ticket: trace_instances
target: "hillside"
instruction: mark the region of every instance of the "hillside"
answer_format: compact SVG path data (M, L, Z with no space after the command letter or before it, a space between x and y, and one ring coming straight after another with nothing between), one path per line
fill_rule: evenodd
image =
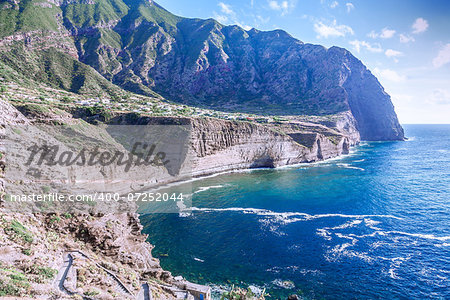
M180 103L225 111L254 113L262 115L328 115L351 111L356 120L363 140L401 140L404 136L390 99L378 81L366 67L347 50L335 47L328 49L318 45L305 44L281 30L265 32L254 29L247 31L237 26L225 26L214 20L189 19L175 16L152 1L105 0L73 1L27 0L25 1L0 1L0 60L20 75L72 92L106 94L115 99L120 99L122 94L120 87L126 90L154 97L163 97Z

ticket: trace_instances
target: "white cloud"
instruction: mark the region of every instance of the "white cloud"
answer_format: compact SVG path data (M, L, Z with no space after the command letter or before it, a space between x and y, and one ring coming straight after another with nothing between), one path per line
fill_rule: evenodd
M220 15L214 12L214 17L218 22L223 24L228 22L228 17L225 15Z
M435 89L429 97L428 100L429 104L430 103L441 105L450 105L450 92L446 90L440 89L436 89L436 91Z
M338 25L336 20L334 20L329 26L324 24L320 22L314 24L314 29L318 34L317 38L322 38L322 37L326 38L331 37L345 37L347 34L354 35L354 32L352 28L346 25Z
M406 76L398 74L396 71L389 69L381 69L375 68L373 71L374 75L383 80L395 82L402 82L406 81Z
M269 1L269 7L273 10L279 10L288 9L289 5L287 1L280 2L280 3L277 1Z
M335 8L340 5L339 4L337 1L335 1L331 3L330 6L330 7L334 9Z
M413 24L412 26L413 30L413 33L416 34L422 33L426 31L427 30L429 26L428 21L422 18L417 18Z
M368 37L370 37L374 39L378 38L387 39L391 38L395 35L396 31L392 29L385 27L385 29L384 27L380 33L376 33L375 31L371 31L368 35Z
M415 38L411 36L403 34L400 34L400 41L401 43L405 43L414 42L415 40Z
M385 55L388 57L393 58L398 57L403 55L403 53L402 52L391 49L387 49L385 52Z
M350 41L349 44L353 46L357 53L358 52L359 53L363 47L364 48L371 52L378 53L383 52L383 50L379 44L372 44L368 42L364 41L354 40L355 41Z
M440 50L438 54L433 60L433 65L437 68L439 68L449 63L450 63L450 43L448 44L447 44Z
M373 39L379 38L377 37L380 35L373 30L367 35L367 36Z
M236 25L242 28L247 31L251 30L253 27L245 24L239 23L241 22L236 22Z
M260 15L256 15L256 21L260 24L265 24L269 22L270 21L270 17L268 17L264 18L264 17Z
M231 6L222 2L219 2L218 5L221 9L222 12L229 15L232 14L234 14L234 12L231 7Z
M388 28L384 28L381 33L380 36L380 38L387 39L391 38L395 35L396 31Z
M286 1L280 1L272 0L268 2L269 8L276 11L280 11L282 14L283 15L287 14L290 10L291 9L295 7L295 0L289 0L291 1L284 0Z
M353 4L354 3L349 3L351 2L347 3L346 2L347 12L349 13L356 8L355 7Z
M253 27L244 24L239 21L236 14L233 10L231 5L226 4L223 2L219 2L218 4L219 8L220 6L221 14L214 12L213 13L216 20L223 24L235 24L241 27L246 30L249 30Z

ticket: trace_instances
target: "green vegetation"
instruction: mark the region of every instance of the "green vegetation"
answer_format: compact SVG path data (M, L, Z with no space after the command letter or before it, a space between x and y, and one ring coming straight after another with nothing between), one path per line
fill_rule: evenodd
M22 134L22 131L21 130L17 128L13 128L12 131L17 134L20 135Z
M16 283L5 282L1 280L0 281L0 297L13 296L20 296L21 292L21 291L20 287L15 284Z
M6 234L7 234L13 239L18 239L22 240L27 243L32 243L33 241L33 237L32 235L27 228L22 225L19 221L15 220L14 220L4 229Z
M92 289L90 289L90 290L84 293L84 295L88 297L92 297L100 294L100 292L96 290Z
M25 255L30 256L32 255L32 253L31 249L22 249L22 253Z
M50 222L49 220L50 224L57 223L61 221L61 218L57 216L53 216L50 220Z
M261 300L265 299L265 296L269 296L265 293L264 289L262 293L258 298L249 287L247 290L237 287L236 288L233 284L231 291L223 293L220 299L223 300Z
M12 273L8 275L12 280L19 281L26 281L27 279L25 275L21 273Z
M43 193L46 194L48 194L50 190L50 187L48 186L42 186L41 188Z
M16 269L5 268L0 269L0 273L6 275L6 278L0 280L0 297L11 296L21 296L29 290L31 286L25 274Z
M100 21L107 23L121 18L127 14L128 8L124 2L120 0L111 0L109 1L98 1L94 4L84 4L78 3L67 5L64 9L64 17L69 21L76 27L89 26L98 25Z
M114 85L103 77L90 67L76 60L68 54L61 52L57 49L51 48L39 51L29 51L25 48L18 45L12 45L8 51L0 51L0 61L7 66L2 68L0 63L0 75L4 73L7 77L16 82L20 80L26 81L33 80L52 87L82 94L105 94L115 98L122 93L121 89ZM45 101L46 96L42 95L38 99Z
M65 219L69 219L73 217L72 216L70 213L64 213L63 216Z
M57 270L47 267L40 266L36 265L33 265L28 271L27 269L27 273L30 274L36 275L42 279L48 280L46 279L51 279L56 275L57 271Z

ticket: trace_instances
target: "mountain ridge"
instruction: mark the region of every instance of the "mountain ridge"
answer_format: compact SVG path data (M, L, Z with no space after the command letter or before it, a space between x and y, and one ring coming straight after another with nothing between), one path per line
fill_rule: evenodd
M228 111L240 111L259 114L286 115L325 115L351 111L357 122L363 140L402 140L404 136L389 96L372 73L346 49L335 47L328 48L318 45L306 44L294 38L283 30L261 31L254 29L247 31L235 25L225 26L213 19L192 19L175 16L153 1L92 0L84 1L27 1L4 1L0 4L2 8L1 23L6 22L5 9L9 4L20 22L10 33L24 32L29 35L20 41L12 41L19 49L24 43L27 52L35 45L40 45L33 50L40 59L42 49L47 50L54 44L58 46L56 50L72 57L74 66L79 62L94 69L82 71L90 76L79 75L80 83L63 83L75 72L62 66L54 67L61 71L58 78L47 79L53 84L74 92L83 92L89 82L100 91L111 83L127 90L146 95L159 95L179 103ZM29 14L38 16L34 22L29 22ZM20 63L10 62L18 70L24 58ZM39 62L38 66L45 66L49 62ZM45 29L56 34L45 35ZM43 22L43 15L50 19ZM49 73L58 73L50 68ZM2 61L6 55L2 50ZM5 30L1 30L3 40Z

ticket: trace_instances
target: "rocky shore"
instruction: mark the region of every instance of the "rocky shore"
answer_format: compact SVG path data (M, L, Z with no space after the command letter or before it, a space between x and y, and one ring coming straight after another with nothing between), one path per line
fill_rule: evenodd
M0 245L1 251L0 296L16 296L47 299L72 299L81 297L87 299L148 299L149 295L154 299L198 299L201 293L206 300L210 292L208 288L187 282L181 277L176 277L161 268L158 260L151 255L152 246L146 241L148 237L142 234L138 216L132 213L112 214L92 209L83 214L56 213L48 214L33 214L13 213L2 208L0 212ZM350 114L345 114L325 126L319 122L315 123L293 120L273 127L244 122L238 122L213 119L138 117L131 118L126 115L118 115L110 120L110 124L133 125L154 125L187 124L191 130L188 144L192 159L188 170L196 177L234 170L264 167L275 167L322 160L348 153L350 147L359 142L359 136ZM71 124L83 121L82 115L76 118L70 112L56 113L50 109L45 115L34 113L21 107L16 108L4 101L0 101L1 110L0 123L3 127L8 125L48 123ZM2 167L6 165L4 157L9 155L2 148ZM2 178L2 196L4 196L4 182L9 178ZM124 186L120 189L131 188Z

